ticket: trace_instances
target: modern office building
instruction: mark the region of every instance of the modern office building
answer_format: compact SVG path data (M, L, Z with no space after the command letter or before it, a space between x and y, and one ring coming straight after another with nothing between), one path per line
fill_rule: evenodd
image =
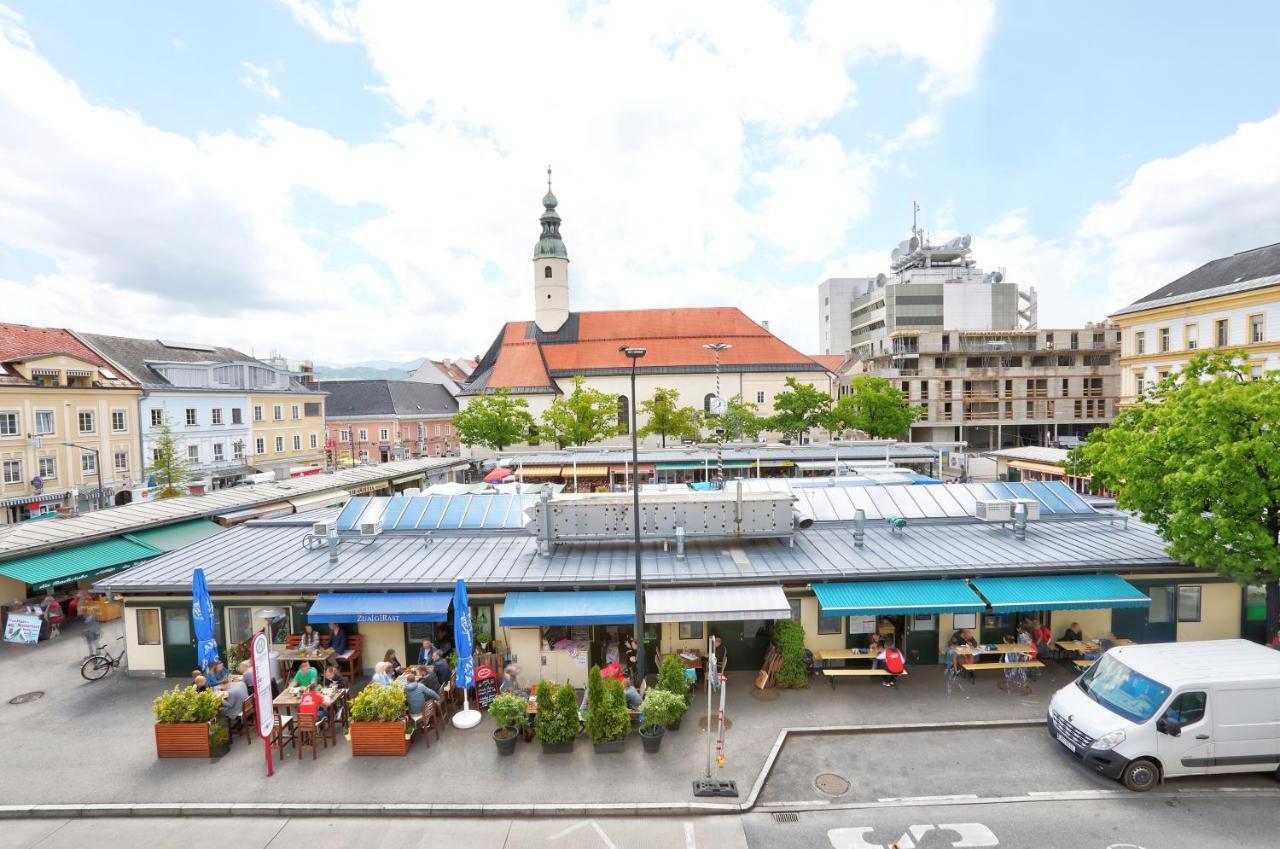
M855 298L865 293L875 282L875 277L844 277L840 278L828 278L819 284L818 298L819 304L819 352L825 355L844 355L850 350L853 304Z

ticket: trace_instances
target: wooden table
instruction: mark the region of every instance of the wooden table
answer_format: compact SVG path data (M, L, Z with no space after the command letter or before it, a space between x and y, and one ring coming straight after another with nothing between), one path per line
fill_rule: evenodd
M1024 653L1028 654L1034 651L1034 646L1014 643L1010 644L980 645L975 648L967 646L960 646L954 647L955 654L963 656L979 656L988 654Z
M294 649L279 652L279 660L288 678L288 670L290 665L308 661L315 665L322 667L335 656L335 652L328 648L323 648L318 651L310 651L304 652Z
M336 742L336 727L337 723L333 709L334 705L342 703L347 699L348 690L325 689L320 691L323 698L323 705L329 714L329 737L331 741ZM294 693L292 688L285 688L273 701L273 706L278 713L285 714L294 714L300 705L301 691Z
M837 650L820 650L817 654L817 659L821 661L850 660L873 660L878 656L878 652L873 652L869 650L853 649L841 649Z
M1087 640L1085 641L1057 641L1056 645L1061 649L1068 652L1078 653L1082 653L1095 651L1101 648L1101 640ZM1115 646L1126 646L1135 645L1134 641L1126 639L1117 639L1114 643Z

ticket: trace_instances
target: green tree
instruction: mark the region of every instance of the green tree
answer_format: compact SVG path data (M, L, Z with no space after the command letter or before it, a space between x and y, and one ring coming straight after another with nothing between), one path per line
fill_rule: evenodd
M776 395L773 404L776 413L767 419L767 427L782 434L784 438L799 438L811 430L823 427L832 404L832 396L808 384L800 383L789 376L786 380L786 389Z
M665 449L668 436L674 439L698 439L701 434L701 412L695 408L678 406L679 393L676 389L655 388L654 397L640 403L639 412L647 416L647 423L636 432L640 438L655 435L661 436L661 444Z
M1070 456L1069 471L1092 475L1094 484L1117 493L1117 504L1156 526L1174 558L1198 568L1211 569L1243 585L1262 584L1266 592L1266 633L1269 640L1280 626L1280 393L1280 372L1251 381L1247 357L1240 352L1204 352L1194 356L1180 373L1161 380L1137 406L1122 410L1109 427L1095 430Z
M460 441L468 445L481 445L499 452L510 445L524 442L534 424L534 419L528 411L528 404L524 399L511 397L507 388L498 388L491 393L472 397L465 407L459 410L454 419Z
M923 410L909 406L905 395L884 378L867 375L859 375L853 379L850 393L838 399L831 408L824 422L827 429L834 432L850 429L863 431L873 438L886 438L900 436L922 415Z
M706 427L710 430L720 426L725 429L724 437L725 441L739 441L745 439L756 440L766 425L766 421L758 415L758 407L753 403L743 401L742 395L736 395L727 400L725 415L716 416L709 413L705 414Z
M151 428L152 463L145 470L148 476L153 477L161 488L158 498L170 498L184 494L180 486L192 479L193 474L180 441L174 437L166 414L160 424Z
M572 379L574 388L569 395L556 399L542 415L542 434L556 442L562 447L569 445L581 446L600 441L621 432L618 422L619 405L617 397L601 391L584 387L584 378L576 376Z

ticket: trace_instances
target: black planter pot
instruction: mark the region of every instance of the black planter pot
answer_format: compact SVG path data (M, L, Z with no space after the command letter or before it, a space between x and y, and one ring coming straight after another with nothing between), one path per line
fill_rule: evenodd
M210 745L210 757L214 759L221 758L229 754L231 747L229 742L221 745Z
M660 726L650 731L642 729L640 732L643 748L646 753L658 753L666 730Z
M679 730L684 715L683 713L671 723L666 726L666 730L670 731L674 731Z
M574 746L574 740L570 740L563 742L555 743L541 742L543 754L563 754L572 753Z
M621 753L625 751L625 739L621 740L593 743L593 748L597 754L602 754Z
M509 756L514 754L519 735L516 729L510 729L505 728L495 730L492 735L496 745L499 755L504 756Z

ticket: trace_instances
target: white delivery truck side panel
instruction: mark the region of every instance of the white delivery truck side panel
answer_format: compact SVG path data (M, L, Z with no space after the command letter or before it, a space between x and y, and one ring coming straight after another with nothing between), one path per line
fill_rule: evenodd
M1249 772L1280 766L1280 682L1260 685L1257 681L1244 684L1225 684L1214 686L1209 693L1214 708L1212 716L1213 740L1212 761L1207 771L1211 773Z

